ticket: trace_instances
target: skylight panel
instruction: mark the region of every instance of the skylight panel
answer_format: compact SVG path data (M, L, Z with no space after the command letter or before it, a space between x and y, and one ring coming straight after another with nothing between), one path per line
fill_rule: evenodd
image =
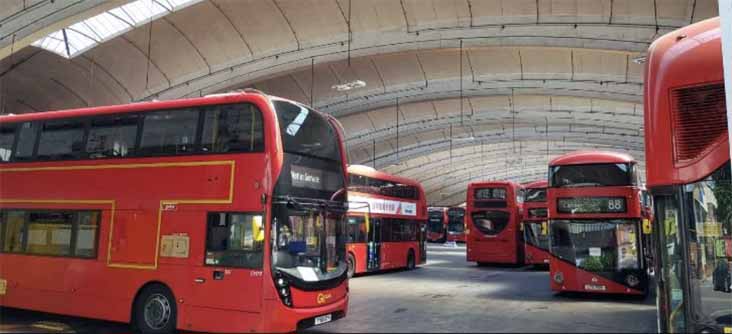
M68 27L52 33L36 41L32 45L60 55L66 58L72 58L100 44L161 17L204 0L137 0L82 21L75 23Z

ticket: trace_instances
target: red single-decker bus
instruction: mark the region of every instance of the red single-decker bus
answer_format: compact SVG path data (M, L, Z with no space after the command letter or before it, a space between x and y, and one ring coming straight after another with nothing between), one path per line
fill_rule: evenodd
M636 161L628 154L600 151L581 151L566 154L551 161L549 167L549 184L547 200L549 211L550 237L550 280L552 290L558 292L570 291L579 292L629 294L644 295L648 288L647 257L648 249L643 239L650 237L649 231L642 231L641 189Z
M521 231L522 189L519 184L509 181L494 181L490 182L476 182L468 184L467 199L467 218L468 232L466 245L467 261L476 262L480 265L491 263L512 264L523 264L524 258L523 254L524 248Z
M414 269L417 264L426 263L426 231L427 211L426 200L422 186L416 181L378 171L370 167L357 165L348 166L350 181L348 188L350 202L347 221L347 258L349 275L401 268Z
M176 329L211 332L288 332L345 317L348 304L347 267L345 255L346 163L341 130L335 119L300 104L253 91L248 91L198 98L91 108L0 117L0 305L11 307L131 323L143 333L172 332Z

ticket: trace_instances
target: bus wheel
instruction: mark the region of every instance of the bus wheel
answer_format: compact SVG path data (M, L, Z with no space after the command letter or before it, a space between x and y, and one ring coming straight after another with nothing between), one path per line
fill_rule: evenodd
M415 269L415 262L414 251L410 249L408 253L407 260L407 268L408 270L412 270Z
M134 305L132 322L134 327L142 333L149 334L173 333L175 331L177 316L177 311L175 299L168 288L159 284L153 284L143 289L136 299Z
M350 252L347 257L347 267L348 265L347 274L348 278L352 278L354 276L355 272L355 260L352 254Z

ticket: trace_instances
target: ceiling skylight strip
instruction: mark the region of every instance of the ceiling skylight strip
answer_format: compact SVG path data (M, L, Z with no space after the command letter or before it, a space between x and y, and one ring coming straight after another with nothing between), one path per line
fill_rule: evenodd
M72 58L122 34L169 14L200 2L204 0L137 0L92 17L50 34L36 41L32 45L57 54L65 58Z

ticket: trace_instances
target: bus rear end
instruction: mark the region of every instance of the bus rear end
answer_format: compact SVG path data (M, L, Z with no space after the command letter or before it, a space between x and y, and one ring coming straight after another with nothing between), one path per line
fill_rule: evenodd
M648 282L645 257L647 250L642 247L640 189L637 185L637 167L635 161L628 155L611 152L599 152L589 151L570 153L555 159L550 163L549 172L548 202L550 222L550 278L552 290L557 292L572 291L577 292L631 294L641 295L646 293Z
M429 207L428 210L427 235L427 240L433 242L445 242L447 239L447 209L442 207Z
M644 92L647 186L653 197L656 246L656 274L658 300L659 332L687 332L732 333L732 180L726 99L723 72L720 19L714 18L685 27L657 39L649 48L646 67Z
M549 252L548 217L548 213L546 203L546 194L547 180L529 183L524 186L524 196L523 221L522 225L525 251L525 264L544 265L548 265L550 257Z
M466 215L468 229L467 238L467 261L476 262L480 265L490 263L523 264L523 245L520 232L520 186L510 181L502 182L488 182L472 183L468 184L467 201L467 211Z
M460 207L453 207L447 209L447 217L446 240L448 241L465 243L465 209Z

